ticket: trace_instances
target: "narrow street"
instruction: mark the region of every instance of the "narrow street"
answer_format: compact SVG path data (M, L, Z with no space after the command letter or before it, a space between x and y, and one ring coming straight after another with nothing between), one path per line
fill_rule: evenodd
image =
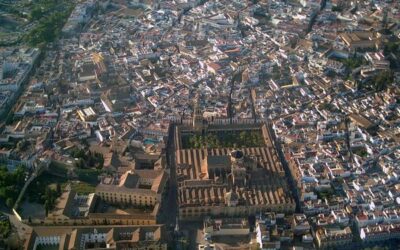
M163 203L162 208L160 222L166 224L169 231L173 231L176 223L176 219L178 215L178 210L177 206L178 202L177 197L177 182L176 178L175 157L174 134L175 125L171 125L168 138L167 153L166 152L167 161L167 167L170 172L170 176L167 196Z
M273 124L266 124L269 126L267 126L270 131L271 136L275 146L278 153L278 155L282 163L285 172L286 178L288 181L289 187L294 198L296 203L296 212L300 212L301 208L299 199L296 187L295 181L294 181L290 172L288 164L284 156L281 145L274 132L271 126Z
M228 116L232 124L232 120L234 117L234 112L232 104L232 96L234 89L235 82L237 82L241 80L241 76L242 72L241 70L237 70L237 71L233 73L233 76L229 84L230 86L230 91L228 103Z

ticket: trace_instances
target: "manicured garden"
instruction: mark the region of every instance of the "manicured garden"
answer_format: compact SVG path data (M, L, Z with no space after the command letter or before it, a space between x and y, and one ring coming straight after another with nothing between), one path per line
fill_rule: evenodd
M69 185L71 189L79 194L87 194L95 192L95 188L98 183L98 177L101 173L101 170L93 169L80 169L74 168L74 178L67 174L68 172L67 167L60 164L51 164L49 170L38 177L31 183L25 194L25 198L30 202L38 203L44 205L47 212L55 206L55 202L67 185Z

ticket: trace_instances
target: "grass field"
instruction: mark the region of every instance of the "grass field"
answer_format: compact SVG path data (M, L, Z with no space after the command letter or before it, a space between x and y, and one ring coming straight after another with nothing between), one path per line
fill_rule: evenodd
M79 194L85 194L85 195L90 193L94 193L95 191L95 186L84 182L80 182L74 181L69 183L71 187L71 189Z

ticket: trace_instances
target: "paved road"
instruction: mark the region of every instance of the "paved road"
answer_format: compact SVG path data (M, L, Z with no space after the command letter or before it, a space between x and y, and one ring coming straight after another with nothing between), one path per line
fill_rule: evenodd
M162 208L160 219L160 222L165 223L169 227L175 227L176 221L178 214L178 210L177 206L178 202L177 197L177 182L176 177L175 156L174 133L175 126L171 126L169 133L168 139L167 152L166 156L167 158L168 169L170 170L170 177L168 191L167 196L163 203Z
M267 127L270 132L273 141L277 151L279 157L282 163L283 167L285 171L285 175L290 189L294 199L296 203L296 212L300 212L301 210L300 202L295 182L291 174L290 173L289 167L284 156L282 148L280 143L276 136L275 131L272 129L271 124L268 124Z

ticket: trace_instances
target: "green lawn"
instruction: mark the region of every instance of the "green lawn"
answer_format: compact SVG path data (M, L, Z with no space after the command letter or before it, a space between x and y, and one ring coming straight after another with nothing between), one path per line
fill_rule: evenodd
M77 180L69 180L65 170L61 165L53 165L49 171L53 171L56 169L57 173L65 173L64 177L55 176L47 172L45 172L33 181L27 190L25 196L29 201L44 204L44 197L47 186L54 190L56 189L57 184L60 184L63 190L69 183L71 185L71 189L75 191L80 194L86 194L95 192L95 187L99 182L98 177L101 172L100 170L92 169L75 169L75 172L78 176Z
M95 186L84 182L71 182L70 185L72 190L73 190L79 194L84 194L86 195L90 193L94 193L95 191Z
M102 172L101 170L92 168L74 168L73 170L76 175L78 176L78 180L84 182L94 185L97 185L99 181L98 182L98 177ZM56 174L54 175L58 175L65 176L66 179L67 178L68 172L68 167L65 165L61 163L56 162L52 162L49 169L49 172Z

